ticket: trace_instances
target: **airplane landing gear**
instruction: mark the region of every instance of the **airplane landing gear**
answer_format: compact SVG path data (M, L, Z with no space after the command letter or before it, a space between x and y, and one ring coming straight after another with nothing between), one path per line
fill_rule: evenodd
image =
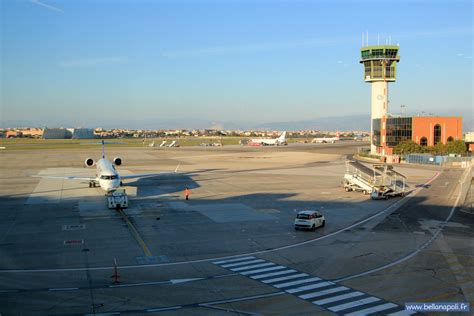
M96 187L96 183L94 181L90 181L89 184L89 188L95 188Z

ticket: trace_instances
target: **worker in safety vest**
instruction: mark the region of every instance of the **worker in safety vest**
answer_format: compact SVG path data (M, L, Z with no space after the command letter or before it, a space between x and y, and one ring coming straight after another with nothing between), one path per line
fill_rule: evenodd
M186 200L189 200L190 191L188 187L186 185L186 187L184 191L184 195Z

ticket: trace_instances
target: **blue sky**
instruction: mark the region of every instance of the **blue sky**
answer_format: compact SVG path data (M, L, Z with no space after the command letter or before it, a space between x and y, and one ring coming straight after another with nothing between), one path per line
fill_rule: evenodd
M401 60L398 66L398 81L390 85L390 112L398 113L401 105L406 105L408 113L425 113L472 116L472 95L473 1L234 1L60 1L56 0L20 1L1 1L2 40L1 53L1 116L4 121L28 121L46 125L50 124L90 126L109 121L119 122L174 118L194 118L218 121L253 122L291 121L342 115L368 114L370 110L370 85L363 82L362 66L358 63L362 32L368 30L371 44L377 44L378 33L383 44L389 35L393 44L399 43Z

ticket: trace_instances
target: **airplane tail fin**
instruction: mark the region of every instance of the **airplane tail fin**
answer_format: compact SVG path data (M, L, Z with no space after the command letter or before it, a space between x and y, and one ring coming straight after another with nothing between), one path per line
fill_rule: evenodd
M286 141L286 131L285 131L279 136L278 141L282 143Z
M102 142L102 158L105 158L105 143L103 139Z

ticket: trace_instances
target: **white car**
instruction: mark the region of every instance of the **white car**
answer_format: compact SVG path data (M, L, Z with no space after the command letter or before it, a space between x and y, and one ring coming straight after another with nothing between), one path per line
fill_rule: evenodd
M297 215L294 224L295 231L301 228L304 229L309 229L314 230L318 227L324 227L325 225L325 217L322 215L317 211L310 210L306 210L304 211L300 211Z

